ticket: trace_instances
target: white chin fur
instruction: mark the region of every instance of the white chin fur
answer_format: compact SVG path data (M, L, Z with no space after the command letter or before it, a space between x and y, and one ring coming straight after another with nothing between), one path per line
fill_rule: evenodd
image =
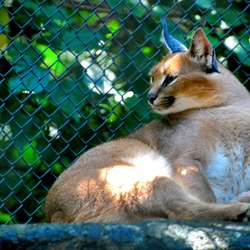
M162 114L160 115L165 115L173 113L176 113L184 110L186 109L180 110L178 110L174 108L170 107L166 109L153 109L155 113Z
M159 114L164 115L176 113L191 109L200 107L196 104L199 104L191 98L179 98L175 100L174 104L165 109L155 109L153 105L152 107L154 111L155 112Z

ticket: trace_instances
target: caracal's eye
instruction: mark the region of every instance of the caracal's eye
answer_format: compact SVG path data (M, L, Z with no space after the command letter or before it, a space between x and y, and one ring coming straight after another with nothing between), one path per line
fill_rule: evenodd
M171 75L166 75L166 77L164 81L163 82L162 86L165 87L166 87L177 78L177 76Z

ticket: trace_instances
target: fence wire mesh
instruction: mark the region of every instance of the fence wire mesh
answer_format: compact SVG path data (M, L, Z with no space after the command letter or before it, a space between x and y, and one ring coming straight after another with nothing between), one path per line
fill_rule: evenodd
M48 190L59 174L64 170L82 153L91 147L119 136L125 135L153 119L145 98L148 88L148 71L166 52L161 40L161 27L158 21L165 16L175 37L187 44L194 29L200 26L201 18L206 17L205 31L216 50L218 59L224 63L249 88L249 1L219 1L204 0L188 1L118 0L68 0L63 1L37 0L7 0L0 3L0 82L1 86L0 99L0 222L5 224L40 222L44 222L43 206Z

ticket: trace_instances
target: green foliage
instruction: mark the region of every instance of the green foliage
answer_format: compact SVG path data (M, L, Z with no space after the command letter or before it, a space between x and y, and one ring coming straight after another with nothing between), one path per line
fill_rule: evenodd
M80 5L78 1L49 1L13 0L0 4L0 26L2 31L0 35L0 82L1 86L0 99L0 146L1 154L0 163L1 167L0 174L0 223L43 222L42 206L48 190L58 175L68 167L83 152L96 145L116 137L128 134L152 119L146 100L148 85L147 71L166 53L161 41L160 17L167 16L169 27L177 38L188 45L188 41L184 40L185 36L189 38L194 28L199 26L201 18L206 14L207 25L205 30L217 52L217 58L225 60L231 71L236 71L238 77L246 84L250 63L247 53L249 46L249 17L245 9L249 6L244 2L198 0L194 1L166 1L160 5L151 0L146 1L132 0L83 1Z

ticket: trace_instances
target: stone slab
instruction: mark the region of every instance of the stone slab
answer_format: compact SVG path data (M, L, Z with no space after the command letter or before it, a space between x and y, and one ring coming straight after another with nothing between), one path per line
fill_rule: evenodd
M98 249L103 250L108 249L127 250L176 249L195 249L199 250L204 249L250 249L250 223L211 222L181 221L147 221L137 224L116 224L94 223L58 224L35 224L13 225L0 225L0 249L14 249L43 250L50 249L55 250L72 249Z

